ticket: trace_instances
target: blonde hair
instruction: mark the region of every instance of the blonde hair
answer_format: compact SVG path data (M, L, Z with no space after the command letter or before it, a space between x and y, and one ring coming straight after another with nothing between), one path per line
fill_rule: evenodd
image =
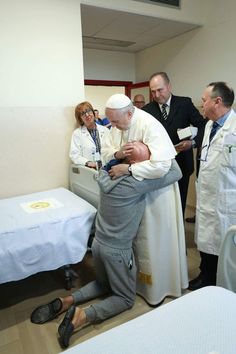
M93 107L90 102L86 101L85 101L83 102L82 102L75 107L75 118L77 122L77 123L79 126L83 126L84 124L83 119L82 121L81 115L82 111L84 111L86 109L91 109L94 115L94 111Z

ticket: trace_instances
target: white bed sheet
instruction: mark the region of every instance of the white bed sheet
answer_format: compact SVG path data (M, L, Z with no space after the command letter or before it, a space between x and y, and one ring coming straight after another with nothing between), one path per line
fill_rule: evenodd
M73 193L64 188L58 188L42 192L11 198L0 200L0 283L22 279L37 272L55 269L67 264L73 264L81 261L87 249L87 242L96 213L96 209L90 204Z
M148 313L126 323L110 330L65 351L62 353L69 354L179 354L232 354L236 353L236 337L235 333L236 325L236 294L220 287L207 287L183 296L182 297L153 310ZM73 344L73 336L70 343Z

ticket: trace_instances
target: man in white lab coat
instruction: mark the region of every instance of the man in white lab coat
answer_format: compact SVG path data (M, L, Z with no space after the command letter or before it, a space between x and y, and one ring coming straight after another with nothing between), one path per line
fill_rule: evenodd
M150 304L157 305L168 295L181 296L181 290L188 286L188 282L184 231L180 197L178 184L176 183L157 191L147 194L145 212L138 232L137 245L139 276L137 287L137 292L143 296ZM164 176L170 168L171 161L176 155L175 149L164 127L153 117L148 113L133 106L131 100L123 94L115 94L110 97L106 104L106 114L112 125L110 133L104 141L102 152L103 164L114 158L121 159L129 157L134 147L132 141L143 141L148 147L151 154L149 160L129 165L124 163L112 167L109 173L112 179L130 173L137 180L157 178Z
M200 170L197 185L197 201L196 220L195 239L201 258L199 277L190 281L189 290L195 290L205 286L216 284L217 263L221 244L224 237L229 226L236 223L236 115L232 107L234 99L234 91L224 82L213 82L208 85L203 94L202 99L203 113L209 120L206 126L203 141L200 160Z

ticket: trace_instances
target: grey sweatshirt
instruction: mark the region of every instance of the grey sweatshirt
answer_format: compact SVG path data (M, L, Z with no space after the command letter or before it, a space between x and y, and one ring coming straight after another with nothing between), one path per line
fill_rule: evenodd
M143 181L139 181L131 176L123 176L116 179L112 180L106 171L100 170L97 180L100 188L100 197L96 222L96 231L95 238L101 243L113 248L126 249L132 247L132 243L136 235L144 212L145 204L145 194L152 191L165 187L179 180L183 176L175 160L172 160L171 168L165 176L157 179L144 179Z

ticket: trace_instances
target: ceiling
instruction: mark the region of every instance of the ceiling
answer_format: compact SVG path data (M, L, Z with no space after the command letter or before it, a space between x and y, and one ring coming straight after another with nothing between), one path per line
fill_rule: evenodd
M134 53L153 46L169 39L177 36L198 27L196 24L192 24L160 19L159 18L140 15L85 5L81 5L82 26L83 44L84 48L96 49Z

